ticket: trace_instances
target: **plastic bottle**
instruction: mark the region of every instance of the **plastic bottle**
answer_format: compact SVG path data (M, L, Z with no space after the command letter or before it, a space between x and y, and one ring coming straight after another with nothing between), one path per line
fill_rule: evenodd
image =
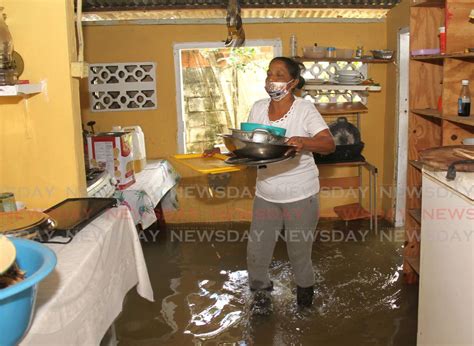
M290 37L290 56L292 57L296 57L297 55L297 40L295 35L293 33Z
M336 57L336 51L335 47L329 47L328 46L327 51L326 57L328 58L332 58Z
M446 52L446 33L445 28L446 27L443 26L439 27L439 40L440 52L441 54L445 54Z
M466 117L470 117L470 112L471 102L469 86L469 80L462 80L462 87L460 95L458 99L458 116Z

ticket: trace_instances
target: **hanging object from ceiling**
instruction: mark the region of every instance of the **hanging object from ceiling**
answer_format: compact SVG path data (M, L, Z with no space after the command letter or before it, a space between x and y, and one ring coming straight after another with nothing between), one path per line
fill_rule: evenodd
M239 47L243 45L245 41L245 34L242 23L241 14L241 9L240 5L239 0L229 0L227 8L227 14L226 19L228 34L225 44L226 47Z

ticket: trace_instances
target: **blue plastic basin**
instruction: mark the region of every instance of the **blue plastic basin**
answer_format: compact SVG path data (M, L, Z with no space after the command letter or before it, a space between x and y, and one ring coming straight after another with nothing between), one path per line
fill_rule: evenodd
M17 251L17 256L16 260L20 269L26 272L26 277L24 281L4 289L0 289L0 345L5 346L17 345L26 333L32 320L37 290L38 283L44 279L55 268L57 261L54 252L40 243L30 240L15 238L10 238L13 242Z
M252 131L256 129L265 129L272 133L273 134L279 136L285 136L286 132L286 129L279 127L261 124L256 123L242 122L240 126L240 129L244 131Z

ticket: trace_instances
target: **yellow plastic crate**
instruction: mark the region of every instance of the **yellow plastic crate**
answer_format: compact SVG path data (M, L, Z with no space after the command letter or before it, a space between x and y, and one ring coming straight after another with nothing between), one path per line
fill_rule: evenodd
M215 154L210 157L203 157L202 154L178 154L173 157L180 161L180 162L194 170L204 174L215 174L229 172L234 172L239 171L246 168L246 166L237 166L229 165L224 162L228 157L228 156L221 154Z

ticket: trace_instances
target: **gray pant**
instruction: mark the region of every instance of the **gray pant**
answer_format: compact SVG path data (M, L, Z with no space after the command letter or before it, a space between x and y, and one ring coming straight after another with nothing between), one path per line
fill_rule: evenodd
M269 268L276 243L284 228L284 238L286 242L288 255L293 269L296 284L301 287L308 287L314 285L315 280L311 257L314 236L319 217L319 194L299 201L287 203L272 203L255 196L253 208L253 215L247 247L247 263L249 279L249 285L252 290L264 289L270 287Z

